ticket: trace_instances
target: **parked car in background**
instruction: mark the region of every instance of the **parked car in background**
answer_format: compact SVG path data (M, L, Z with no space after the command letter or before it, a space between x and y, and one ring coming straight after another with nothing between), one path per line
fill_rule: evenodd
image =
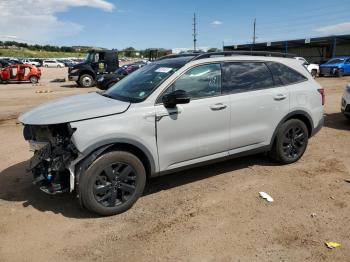
M3 68L8 66L12 64L7 60L3 59L0 59L0 68Z
M249 52L245 55L229 52L214 52L200 55L166 57L143 67L117 83L105 92L95 92L63 98L40 106L20 116L19 121L24 124L24 137L29 143L34 153L28 169L32 171L35 183L45 192L52 194L70 191L78 194L81 205L90 210L101 215L111 215L123 212L130 208L142 194L145 186L146 178L167 174L198 165L249 154L265 152L274 160L283 164L294 163L302 157L307 147L308 139L317 133L323 125L324 90L296 59L280 57L281 53L260 53Z
M34 84L38 82L41 76L41 70L35 66L26 64L14 64L0 70L0 83L15 82L22 81L28 81Z
M319 73L319 65L317 64L313 64L308 62L305 58L301 57L294 57L298 60L304 65L313 77L316 77Z
M43 67L50 67L61 68L65 67L65 64L57 61L55 60L44 60L43 63Z
M145 65L145 63L135 63L137 64L133 64L125 65L116 70L114 73L99 75L96 78L96 87L102 90L105 90L109 88L122 79L126 76L137 70Z
M345 88L341 101L341 111L344 115L346 118L350 120L350 83L348 83Z
M341 77L344 75L349 75L350 73L350 57L338 57L340 58L335 58L331 59L325 63L320 65L320 71L319 76L334 76Z
M75 65L76 63L75 64L72 60L66 59L58 59L57 61L62 63L67 67L71 67Z
M40 65L40 63L36 61L28 59L23 59L21 60L23 64L27 64L32 65L39 67Z

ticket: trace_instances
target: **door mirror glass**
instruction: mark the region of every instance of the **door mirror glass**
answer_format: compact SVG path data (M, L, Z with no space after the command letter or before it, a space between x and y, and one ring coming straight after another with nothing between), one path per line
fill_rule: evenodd
M190 98L186 91L182 90L177 90L170 93L166 94L162 97L162 101L165 107L168 108L173 108L178 104L186 104L190 102Z

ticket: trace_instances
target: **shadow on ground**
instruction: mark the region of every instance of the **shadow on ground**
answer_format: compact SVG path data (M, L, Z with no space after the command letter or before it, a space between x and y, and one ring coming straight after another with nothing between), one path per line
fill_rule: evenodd
M4 170L0 174L0 199L8 201L23 202L24 207L30 206L42 212L49 211L71 218L93 218L98 217L93 214L81 208L76 197L75 193L67 194L48 195L41 191L36 186L32 185L32 178L31 174L25 171L27 162L25 161L14 165ZM248 157L239 158L205 166L195 168L155 178L149 180L144 191L144 195L154 194L160 191L180 186L228 172L244 168L253 165L262 165L269 166L276 165L263 155L256 155Z
M346 119L344 115L340 112L336 113L328 114L325 115L325 121L324 126L327 127L340 130L345 130L350 131L350 120Z

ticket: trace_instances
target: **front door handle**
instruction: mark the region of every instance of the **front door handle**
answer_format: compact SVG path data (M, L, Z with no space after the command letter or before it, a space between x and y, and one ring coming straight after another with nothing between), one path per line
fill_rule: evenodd
M211 105L210 108L211 110L216 111L225 109L225 108L228 106L222 103L216 103L218 104Z
M274 100L279 101L283 100L287 98L287 95L283 94L277 94L274 98Z

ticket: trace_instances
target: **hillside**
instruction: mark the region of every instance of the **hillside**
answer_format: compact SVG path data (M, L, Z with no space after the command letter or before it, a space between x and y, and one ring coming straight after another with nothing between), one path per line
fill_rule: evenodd
M25 49L8 49L0 48L0 57L29 57L27 58L33 57L48 58L75 57L80 58L85 56L85 53L73 52L64 52L56 51L58 52L46 51L36 51Z

